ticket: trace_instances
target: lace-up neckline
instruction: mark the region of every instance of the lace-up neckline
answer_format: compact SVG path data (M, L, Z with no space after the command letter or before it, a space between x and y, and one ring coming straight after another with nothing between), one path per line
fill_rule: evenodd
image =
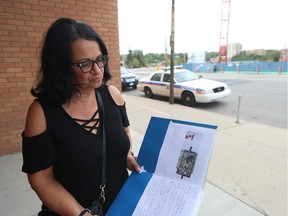
M88 120L84 119L80 119L74 118L72 119L74 120L79 124L86 130L90 131L92 133L96 134L99 128L99 123L100 121L99 114L97 118L97 114L99 113L99 109L98 111L97 109L93 116L89 119Z

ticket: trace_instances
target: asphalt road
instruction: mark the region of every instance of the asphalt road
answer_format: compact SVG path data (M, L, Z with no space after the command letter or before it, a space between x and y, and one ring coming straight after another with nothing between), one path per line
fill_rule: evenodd
M199 73L199 75L203 75L203 78L211 79L221 81L227 83L232 91L230 96L218 102L207 104L199 104L194 108L209 111L225 115L235 117L235 121L239 120L241 123L241 120L249 121L266 124L277 127L283 128L287 128L287 75L267 75L239 74L205 73ZM130 71L138 75L140 78L146 76L156 69L154 68L131 69ZM122 93L141 97L145 97L143 93L137 90L125 89ZM169 104L169 98L157 96L153 99L167 101ZM175 103L181 104L181 101L175 100Z

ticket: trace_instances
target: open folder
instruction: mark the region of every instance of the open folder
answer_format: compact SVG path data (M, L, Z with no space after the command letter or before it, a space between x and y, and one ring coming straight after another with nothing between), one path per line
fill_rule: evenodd
M196 215L202 201L203 195L203 189L216 132L218 126L156 117L152 117L150 121L143 140L139 153L137 161L143 168L143 173L132 172L107 213L106 216L143 216L147 215L152 216L188 216Z

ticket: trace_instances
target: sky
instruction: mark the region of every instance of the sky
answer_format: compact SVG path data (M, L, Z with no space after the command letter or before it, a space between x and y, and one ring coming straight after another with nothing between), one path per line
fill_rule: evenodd
M274 49L279 50L284 48L288 48L288 0L231 0L230 9L228 43L241 43L243 50L264 49ZM166 49L169 54L170 52L171 18L172 8L172 0L118 0L119 29L120 45L120 54L127 54L129 49L133 50L137 49L142 50L144 54L151 53L164 53ZM196 52L200 52L205 51L210 52L219 50L219 46L225 44L227 25L228 22L221 22L221 18L226 19L227 15L222 17L222 0L175 0L175 53ZM228 4L224 2L223 15L227 10ZM221 28L224 39L220 40L220 36Z

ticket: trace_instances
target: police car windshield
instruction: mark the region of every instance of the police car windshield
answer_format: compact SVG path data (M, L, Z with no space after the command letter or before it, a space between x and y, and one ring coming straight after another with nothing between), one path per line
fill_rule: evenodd
M174 77L177 83L185 82L197 79L199 79L199 77L192 72L190 71L185 71L181 72L175 73L175 77Z

